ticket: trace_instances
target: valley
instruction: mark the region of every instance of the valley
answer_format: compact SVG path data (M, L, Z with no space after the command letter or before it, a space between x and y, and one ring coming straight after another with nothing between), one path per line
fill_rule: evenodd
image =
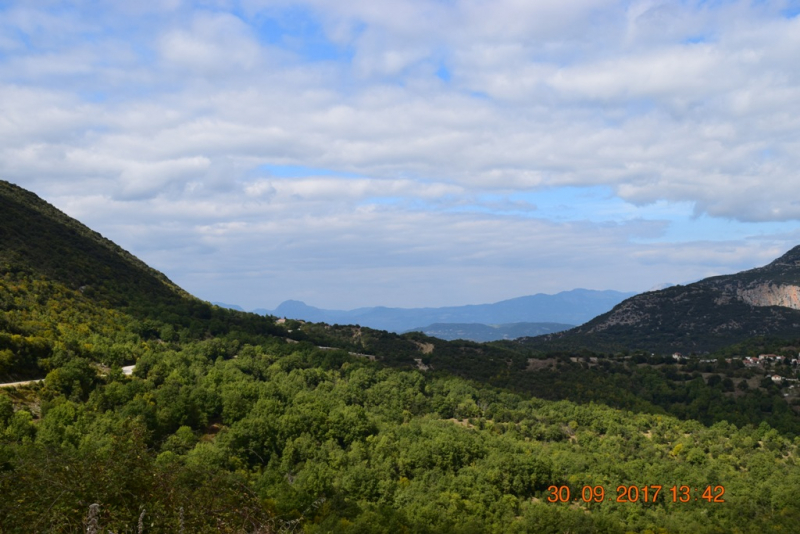
M3 532L80 532L95 524L110 532L355 533L699 532L791 532L800 521L796 490L800 485L800 421L794 384L799 333L792 325L797 310L773 304L790 302L791 291L754 289L794 285L798 248L761 269L631 297L581 327L542 336L490 342L447 341L416 332L401 334L365 326L285 319L221 308L191 296L154 269L29 192L0 181L0 382L39 382L0 390L0 495L0 524ZM657 499L619 500L619 488L664 487ZM681 503L676 495L683 488L724 488L724 500L704 499L702 492ZM581 499L584 490L602 488L609 499ZM552 502L553 487L578 497L567 502ZM725 344L718 328L735 323Z

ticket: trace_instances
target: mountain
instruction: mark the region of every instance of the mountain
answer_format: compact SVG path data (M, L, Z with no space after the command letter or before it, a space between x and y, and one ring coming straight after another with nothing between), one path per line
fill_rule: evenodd
M157 309L181 306L189 301L199 302L160 273L114 243L63 213L34 194L6 181L0 181L0 267L7 272L25 272L41 276L109 306L125 308L139 316L149 316Z
M133 363L140 351L132 340L136 336L144 340L177 338L196 339L236 331L243 335L262 335L283 331L269 318L218 308L189 295L166 277L114 243L68 216L34 194L8 182L0 181L0 379L6 380L40 377L56 365L74 357L111 365ZM81 344L75 341L88 330L102 339Z
M405 308L371 307L348 310L327 310L309 306L302 302L293 300L285 301L274 310L259 309L254 312L295 319L333 324L357 324L373 328L397 332L407 331L425 324L446 323L479 323L483 324L536 323L552 323L581 324L600 314L609 310L615 305L634 294L608 290L604 291L575 289L551 295L541 294L520 297L489 304L433 308Z
M429 336L445 340L455 340L459 339L480 342L485 342L503 340L511 340L523 337L536 336L563 331L575 327L571 325L558 323L534 323L523 322L510 324L490 325L476 323L437 323L418 328L410 329L409 332L421 332Z
M677 285L662 290L643 293L632 297L617 305L613 309L574 329L559 333L520 340L524 346L546 348L589 347L602 350L613 350L627 348L661 352L707 352L757 336L772 336L789 339L800 336L800 245L767 265L735 274L711 277L688 285Z

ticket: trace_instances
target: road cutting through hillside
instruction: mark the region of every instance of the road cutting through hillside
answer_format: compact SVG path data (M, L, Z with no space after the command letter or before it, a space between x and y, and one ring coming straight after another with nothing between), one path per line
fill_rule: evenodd
M5 383L0 384L0 388L5 388L20 387L29 385L39 383L44 381L44 379L33 379L35 380L21 381L17 382ZM128 376L132 375L135 365L131 365L129 366L125 366L121 368L124 375Z

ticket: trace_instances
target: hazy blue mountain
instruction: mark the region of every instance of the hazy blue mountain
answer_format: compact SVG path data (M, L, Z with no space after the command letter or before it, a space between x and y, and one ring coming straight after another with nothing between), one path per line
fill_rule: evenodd
M449 341L459 339L480 342L503 340L511 340L523 337L529 337L559 332L573 328L573 325L558 323L536 323L522 322L508 324L490 325L475 323L436 323L423 327L410 329L409 331L422 332L430 336Z
M261 309L253 310L257 313L274 315L280 317L333 324L356 324L389 331L400 332L424 325L439 323L477 323L485 325L519 323L559 323L580 325L610 310L616 305L635 294L608 290L602 291L582 289L575 289L551 295L541 294L520 297L489 304L459 306L435 308L405 308L371 307L348 310L327 310L309 306L302 302L293 300L285 301L274 310Z

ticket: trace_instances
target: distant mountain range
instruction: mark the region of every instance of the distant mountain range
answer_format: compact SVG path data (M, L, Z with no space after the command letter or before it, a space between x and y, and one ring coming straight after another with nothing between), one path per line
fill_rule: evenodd
M347 311L320 309L295 300L285 301L274 310L256 309L254 313L332 324L357 324L377 329L399 332L439 323L476 323L484 325L507 325L513 323L543 323L582 324L596 316L606 312L633 294L609 290L601 291L582 289L575 289L551 295L541 294L520 297L489 304L459 306L435 308L408 308L366 307Z
M757 336L772 336L795 340L800 334L800 245L766 266L728 275L712 277L687 285L676 285L662 290L646 292L632 297L617 305L611 310L574 329L559 333L521 340L520 342L533 348L550 349L573 349L581 347L590 347L595 350L613 350L623 347L661 352L677 351L688 352L703 352L710 351Z
M449 341L460 339L479 342L485 342L503 340L511 340L523 337L535 336L563 331L575 327L571 325L558 323L534 323L522 322L509 324L493 325L488 325L477 323L437 323L425 327L409 329L409 332L421 332L429 336Z

